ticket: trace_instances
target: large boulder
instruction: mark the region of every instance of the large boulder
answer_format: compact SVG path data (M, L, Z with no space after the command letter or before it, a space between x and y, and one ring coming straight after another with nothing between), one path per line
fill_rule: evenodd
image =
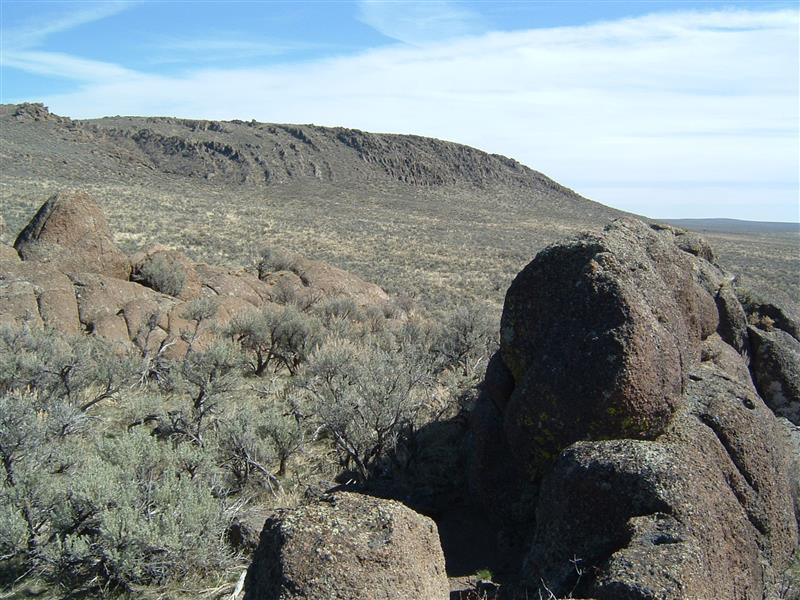
M760 598L773 592L798 541L789 479L789 456L780 449L785 434L748 381L737 381L709 360L692 370L685 408L656 441L620 440L577 442L564 451L542 485L536 516L537 528L525 572L530 584L546 583L549 588L564 593L572 589L599 599L634 598Z
M627 219L614 222L601 233L546 248L517 277L507 293L502 322L500 354L491 363L478 412L489 419L475 429L476 469L472 482L490 482L486 469L496 469L513 456L518 486L505 484L500 495L479 494L497 516L526 510L532 533L522 571L523 579L543 595L599 598L713 598L753 599L774 596L782 573L798 543L798 528L792 496L796 458L787 447L788 435L756 391L748 369L749 340L743 310L731 288L732 278L711 262L714 255L701 239Z
M151 314L166 315L175 302L172 298L133 282L126 282L94 273L83 273L71 276L78 304L80 322L90 332L114 342L127 342L134 339L146 324Z
M350 493L337 493L318 502L292 510L280 511L266 521L245 584L245 599L250 600L349 600L355 598L366 600L392 600L398 598L416 598L429 600L448 599L449 586L437 530L433 521L396 502Z
M662 433L678 407L686 382L682 366L699 358L701 340L713 333L719 324L714 298L693 278L692 255L679 249L670 238L632 219L613 222L602 235L590 235L545 249L516 277L507 293L501 323L501 354L516 383L505 412L505 426L512 449L528 467L530 479L535 479L563 448L578 440L623 437L651 440Z
M127 256L115 246L106 218L97 204L85 192L59 192L46 201L30 222L17 237L14 246L24 260L53 263L62 272L94 272L121 279L128 279L131 268Z

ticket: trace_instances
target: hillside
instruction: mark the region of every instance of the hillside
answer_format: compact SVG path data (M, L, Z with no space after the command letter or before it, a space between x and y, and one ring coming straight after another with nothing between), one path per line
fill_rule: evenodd
M365 133L341 128L123 117L78 122L50 113L39 104L0 107L0 199L9 230L17 231L44 197L66 187L84 187L101 201L121 246L129 251L153 241L167 239L196 259L242 263L261 244L279 245L351 270L396 292L424 296L432 302L495 289L494 304L499 307L502 292L521 265L541 246L581 229L599 227L620 213L580 196L539 173L505 157L492 155L458 144L413 136Z
M597 229L623 213L586 199L517 161L454 143L415 136L368 133L350 129L235 121L227 122L117 116L82 122L53 114L40 104L0 105L0 206L9 231L19 231L43 198L65 188L82 187L99 199L115 232L115 241L128 252L165 238L194 259L233 264L244 264L264 245L278 246L332 263L379 284L393 293L416 297L431 307L471 300L489 301L497 311L513 275L543 246L582 230ZM747 231L709 233L724 265L741 274L748 285L766 288L786 299L800 296L798 232Z

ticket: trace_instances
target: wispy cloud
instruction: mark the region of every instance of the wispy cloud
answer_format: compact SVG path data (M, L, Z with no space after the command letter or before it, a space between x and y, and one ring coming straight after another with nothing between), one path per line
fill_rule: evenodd
M223 119L236 118L278 122L307 122L427 135L454 140L514 157L597 200L641 213L667 215L666 206L686 206L672 216L732 215L765 220L797 219L799 110L798 105L798 10L689 12L655 15L586 26L494 33L417 46L395 45L355 55L258 68L195 70L171 77L111 70L109 78L88 77L80 89L42 99L56 112L78 118L115 114L166 115ZM29 57L18 60L19 68L46 68ZM654 182L684 181L680 189Z
M359 5L359 19L385 36L402 42L414 45L430 43L446 39L482 33L486 30L486 26L480 14L450 0L402 1L397 0L360 0Z
M4 48L19 50L38 46L49 36L118 14L136 4L136 1L118 1L75 3L62 3L59 12L49 15L40 13L36 17L9 30L3 30Z
M8 27L6 23L0 23L2 27L2 50L0 54L0 68L12 68L35 74L75 80L83 82L105 82L123 79L129 80L135 75L133 71L111 63L82 58L58 52L43 51L39 49L46 41L48 37L115 15L133 6L137 2L123 1L110 1L106 2L89 2L80 4L65 2L55 5L59 8L54 12L40 14L34 19Z
M114 81L124 81L129 82L138 75L133 71L112 63L84 59L61 53L33 51L20 51L18 52L5 52L3 56L3 65L36 74L88 82L99 82L106 83Z
M272 58L305 51L322 49L327 47L319 43L282 40L266 41L262 40L244 39L234 33L215 32L213 36L198 37L163 41L156 41L149 44L149 48L156 51L155 55L148 61L153 64L178 63L196 63L200 60L204 63L215 63L258 58Z

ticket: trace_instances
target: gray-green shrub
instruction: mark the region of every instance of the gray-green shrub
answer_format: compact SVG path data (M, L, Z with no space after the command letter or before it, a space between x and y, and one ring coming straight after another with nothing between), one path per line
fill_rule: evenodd
M247 365L255 375L263 375L270 366L274 368L283 367L292 374L296 373L300 365L317 345L320 337L320 323L308 315L300 313L295 307L266 304L262 308L242 314L234 318L226 329L226 334L238 343L245 353Z
M363 481L372 476L381 463L396 446L400 438L415 429L424 402L423 385L427 375L414 360L410 360L401 352L372 345L358 345L348 340L332 339L310 356L304 378L298 384L307 392L313 414L332 436L343 466L354 469L358 478Z
M159 292L172 296L178 296L182 291L186 283L187 275L183 266L176 260L163 253L157 253L147 257L134 273L132 279Z

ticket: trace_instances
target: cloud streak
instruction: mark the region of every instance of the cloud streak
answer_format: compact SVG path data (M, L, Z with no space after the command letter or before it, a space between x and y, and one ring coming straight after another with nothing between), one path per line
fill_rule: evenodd
M473 35L485 31L486 27L482 17L476 12L468 9L451 0L402 1L394 0L360 0L358 14L359 20L387 37L412 45L420 45L445 39Z
M85 3L77 8L65 11L60 14L52 15L48 18L40 15L24 24L17 27L12 30L3 32L4 41L3 46L7 48L18 50L36 47L45 41L47 37L99 20L110 17L128 9L138 3L131 1L110 1L106 2ZM71 9L69 3L64 3L64 7Z
M243 38L231 32L216 32L212 35L190 38L180 38L147 44L149 48L156 50L156 54L148 59L149 64L174 64L187 63L196 64L200 62L217 64L226 62L264 58L273 58L306 51L333 50L332 47L319 43L300 41L279 40L269 41Z
M75 117L91 117L112 114L165 115L225 119L235 118L282 122L306 122L436 136L512 156L597 200L644 214L664 216L733 216L765 220L797 220L798 164L798 14L796 10L691 12L663 14L585 26L495 33L415 46L396 45L359 54L295 64L243 69L200 69L169 77L119 70L101 63L87 73L79 90L42 99L56 112ZM46 69L29 55L18 59L15 68ZM71 71L80 75L83 67L77 63ZM658 182L683 182L679 188Z

